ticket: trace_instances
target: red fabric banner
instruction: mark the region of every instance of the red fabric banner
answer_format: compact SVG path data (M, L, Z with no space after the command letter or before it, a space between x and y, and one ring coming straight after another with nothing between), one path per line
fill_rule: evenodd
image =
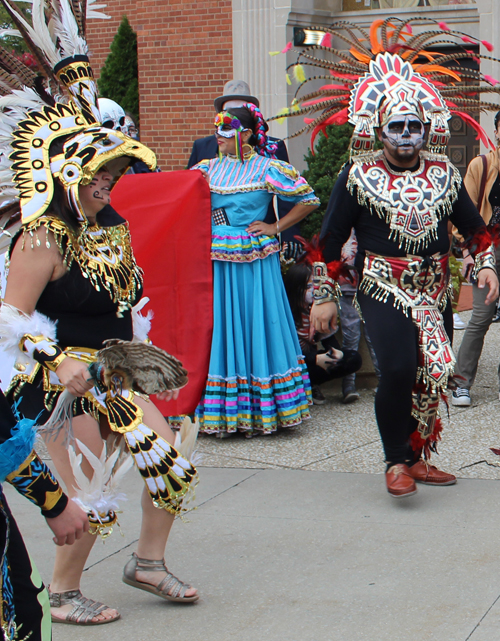
M199 171L176 171L124 176L112 191L112 206L129 221L133 248L137 261L144 271L144 295L151 299L141 312L152 310L154 314L150 336L153 343L179 359L188 371L189 383L180 393L178 400L166 403L153 400L165 416L192 413L200 400L207 378L210 353L213 318L212 301L212 266L210 257L211 229L210 191L206 182Z

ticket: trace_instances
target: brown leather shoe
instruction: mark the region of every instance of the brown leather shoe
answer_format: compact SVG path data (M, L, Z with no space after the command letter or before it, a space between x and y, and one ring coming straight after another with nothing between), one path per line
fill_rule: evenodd
M386 479L387 489L391 496L397 498L409 496L414 494L418 491L414 480L410 474L410 470L406 464L397 464L390 467L386 473Z
M409 472L413 479L418 482L429 485L440 486L454 485L457 480L455 476L451 474L438 470L436 467L429 464L425 460L421 460L409 468Z

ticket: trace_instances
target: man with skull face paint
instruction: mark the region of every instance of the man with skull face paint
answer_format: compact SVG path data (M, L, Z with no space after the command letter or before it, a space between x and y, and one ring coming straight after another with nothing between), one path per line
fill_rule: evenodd
M449 238L448 219L468 238L471 252L476 258L475 270L481 287L489 287L488 299L494 300L499 291L490 241L483 222L462 184L460 175L444 153L449 134L447 123L450 113L441 97L429 83L396 55L383 53L370 63L371 72L360 79L351 92L350 120L355 126L351 147L351 159L340 174L330 197L321 235L324 241L323 261L313 263L316 277L315 299L311 319L317 331L324 332L336 318L336 284L329 274L341 258L341 249L354 227L359 244L356 264L360 277L357 299L380 366L380 379L375 401L375 412L385 452L387 489L392 497L403 497L416 493L415 481L431 485L450 485L456 482L455 477L440 470L426 462L440 437L439 398L451 377L455 360L451 347L452 311L447 295ZM384 150L373 152L374 132L382 143ZM427 138L428 151L421 150Z

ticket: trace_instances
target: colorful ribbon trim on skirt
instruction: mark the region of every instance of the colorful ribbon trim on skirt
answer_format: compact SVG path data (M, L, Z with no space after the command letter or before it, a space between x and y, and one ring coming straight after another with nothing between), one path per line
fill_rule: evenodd
M212 230L212 237L211 256L212 260L217 260L240 263L243 262L252 262L256 260L263 259L271 254L279 251L280 247L279 242L275 236L270 237L265 235L255 236L248 233L243 228L237 228L225 225L215 225Z
M385 302L392 296L396 307L400 309L412 320L418 331L419 353L419 362L413 396L412 416L418 421L418 427L411 437L411 444L414 450L424 450L424 454L427 458L440 437L441 425L438 414L440 394L446 390L448 382L454 371L455 359L450 341L444 327L442 312L447 303L449 282L448 255L435 255L426 257L412 256L405 258L385 257L367 253L365 259L360 291L376 299Z
M204 395L196 411L200 424L200 432L212 434L220 432L234 432L239 429L246 432L257 431L266 434L272 433L280 427L288 427L299 424L303 420L310 417L308 406L312 398L308 375L303 359L299 357L299 367L282 374L278 374L262 379L252 377L250 381L245 377L238 376L227 378L209 376Z

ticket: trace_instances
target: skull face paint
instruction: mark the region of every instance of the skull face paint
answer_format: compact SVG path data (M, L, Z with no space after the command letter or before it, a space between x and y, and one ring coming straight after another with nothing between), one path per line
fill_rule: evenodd
M382 141L384 145L389 147L391 151L396 152L402 148L413 148L414 153L420 151L424 142L425 128L423 123L415 116L408 116L404 117L396 116L389 120L382 128Z

